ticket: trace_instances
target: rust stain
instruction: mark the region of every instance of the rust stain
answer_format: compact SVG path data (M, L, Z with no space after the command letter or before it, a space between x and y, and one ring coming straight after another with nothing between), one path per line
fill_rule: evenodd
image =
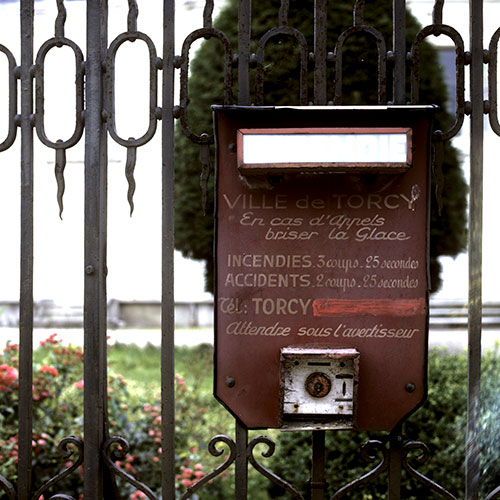
M313 303L313 314L315 317L336 316L344 316L369 315L377 316L384 315L403 317L418 315L426 313L426 302L424 298L418 298L416 299L315 299Z

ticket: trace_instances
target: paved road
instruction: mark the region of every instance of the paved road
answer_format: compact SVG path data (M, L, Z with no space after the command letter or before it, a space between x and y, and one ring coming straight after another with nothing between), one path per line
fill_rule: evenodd
M116 342L136 344L142 346L147 344L160 345L161 339L161 333L159 329L121 329L108 331L109 341L112 344ZM431 328L429 342L429 346L445 346L452 350L465 350L467 346L467 332L463 329L439 329ZM178 329L175 333L175 344L192 346L202 343L213 343L213 328L199 328L197 329ZM45 339L50 335L57 332L59 338L63 339L65 343L76 345L83 345L83 329L34 329L34 347L38 346L40 341ZM482 346L483 350L491 349L500 344L500 329L483 329ZM0 345L4 345L9 340L13 342L18 342L18 330L14 328L0 328Z

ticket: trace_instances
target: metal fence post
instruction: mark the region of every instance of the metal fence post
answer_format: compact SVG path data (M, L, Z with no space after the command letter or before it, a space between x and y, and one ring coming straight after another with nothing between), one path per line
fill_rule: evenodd
M394 57L393 78L393 104L405 104L406 91L405 93L406 82L406 0L394 0L393 5L393 53Z
M395 429L391 433L389 439L389 446L388 491L388 500L399 500L401 495L401 482L402 460L402 446L403 444L402 429L401 425L397 425Z
M175 0L164 0L163 50L162 125L162 321L161 373L162 385L162 495L165 500L175 500L175 434L174 367L174 285L173 281L174 271L174 121L173 112L174 98L175 16Z
M107 0L89 0L87 4L87 52L86 75L85 146L85 256L84 307L84 427L85 444L84 453L84 497L99 500L103 498L104 486L103 462L101 458L101 451L105 438L105 415L107 402L106 329L106 279L107 203L107 133L103 121L104 84L102 71L107 47Z
M314 105L325 105L327 100L327 15L326 0L315 0L314 5Z
M484 112L483 79L484 58L483 51L483 0L470 0L470 32L471 54L470 81L471 95L470 179L469 224L469 310L468 377L467 430L466 445L466 500L478 500L480 472L479 441L480 425L480 401L482 302L482 244L483 160Z
M27 500L31 498L32 453L32 390L33 370L32 366L33 346L33 254L34 243L33 182L33 126L32 122L33 104L33 77L32 68L33 62L34 0L21 0L20 18L21 26L21 65L20 69L21 91L21 235L20 318L19 389L19 415L18 419L19 433L18 488L18 500Z
M311 489L311 500L324 500L326 491L325 472L325 430L319 430L317 431L312 431L312 466L310 487Z
M250 85L249 72L250 50L251 26L251 0L239 0L239 4L238 19L239 23L238 30L238 103L241 105L250 105ZM242 423L237 420L235 422L235 434L236 448L237 452L235 466L235 500L246 500L248 487L248 465L247 458L248 436L248 431Z
M248 430L237 418L235 421L236 452L235 469L235 500L247 500L248 488L248 463L247 459L248 439Z

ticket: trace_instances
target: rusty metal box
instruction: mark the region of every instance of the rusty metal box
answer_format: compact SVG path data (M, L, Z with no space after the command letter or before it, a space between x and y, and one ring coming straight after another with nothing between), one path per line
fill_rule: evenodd
M215 263L216 267L215 356L215 396L248 428L280 428L292 417L283 401L282 359L295 349L317 349L326 353L352 349L359 353L356 416L348 426L368 430L390 430L423 402L426 392L428 313L429 179L430 136L434 107L391 106L387 107L266 108L252 107L215 107L216 151L216 212ZM330 412L334 421L339 407L332 403ZM251 146L249 156L244 151L246 139ZM375 145L381 152L371 155Z
M281 430L352 429L356 428L359 373L359 352L354 349L337 349L301 348L294 347L281 349L281 381L282 417Z

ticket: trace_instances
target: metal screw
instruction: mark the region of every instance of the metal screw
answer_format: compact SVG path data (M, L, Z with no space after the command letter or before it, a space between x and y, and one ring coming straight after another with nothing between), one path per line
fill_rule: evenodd
M234 387L236 383L235 379L231 377L227 377L226 380L226 386L230 388Z
M405 388L407 392L411 393L415 391L416 387L414 383L411 382L406 384Z
M85 273L88 275L89 275L93 274L95 270L94 266L90 265L87 265L85 269Z

